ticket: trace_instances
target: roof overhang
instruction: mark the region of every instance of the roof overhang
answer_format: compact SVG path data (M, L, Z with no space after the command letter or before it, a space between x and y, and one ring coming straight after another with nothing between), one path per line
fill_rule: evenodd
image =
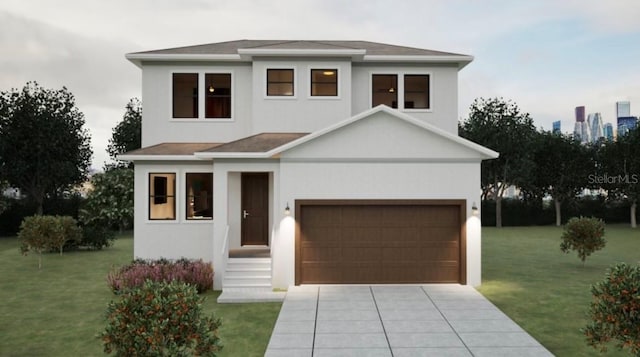
M366 54L366 50L362 49L278 49L250 48L242 49L242 48L238 50L239 55L245 59L250 60L254 57L335 57L349 57L353 59L360 59Z
M460 70L474 60L474 56L463 55L441 56L427 56L405 55L365 55L362 60L362 62L400 62L423 63L457 63Z
M233 62L246 61L238 54L158 54L136 53L125 54L125 58L136 65L141 68L143 61L166 62L176 61L197 62L214 62L212 61L221 62Z

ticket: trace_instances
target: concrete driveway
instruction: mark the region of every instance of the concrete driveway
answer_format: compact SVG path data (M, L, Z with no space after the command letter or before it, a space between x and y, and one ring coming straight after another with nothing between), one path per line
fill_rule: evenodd
M409 356L551 356L553 355L473 288L454 284L437 285L355 286L331 285L291 287L287 293L269 343L265 356L303 356L307 357L338 356L392 356L396 357Z

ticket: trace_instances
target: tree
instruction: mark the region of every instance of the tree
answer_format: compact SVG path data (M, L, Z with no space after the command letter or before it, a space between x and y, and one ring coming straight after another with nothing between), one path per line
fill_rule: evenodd
M589 185L589 174L593 173L595 167L588 147L582 145L576 140L569 136L544 131L536 135L535 146L533 152L533 160L536 168L532 174L531 184L543 195L549 194L554 200L556 219L556 226L561 226L561 204L565 201L573 198Z
M608 191L609 198L626 199L630 204L630 222L632 228L637 228L636 217L637 204L640 197L640 130L635 129L620 137L614 142L607 142L601 149L598 156L598 163L599 171L597 175L592 175L591 179Z
M113 160L117 160L117 156L126 152L137 149L141 147L141 135L142 113L142 104L138 98L132 98L126 106L125 109L125 113L122 120L117 126L113 128L112 137L109 141L107 152Z
M114 167L102 173L95 174L90 181L94 187L88 194L84 208L80 211L80 217L83 224L91 226L118 227L121 231L128 227L130 227L133 221L134 207L134 173L132 169L124 167Z
M528 113L521 113L519 108L515 103L498 98L485 99L480 97L471 104L469 116L459 128L461 136L500 153L500 157L496 159L483 161L481 178L482 192L482 198L493 197L496 202L496 227L502 227L501 201L506 188L512 185L518 185L524 182L533 170L533 163L531 159L531 150L533 139L536 133L532 119Z
M76 108L74 96L64 87L60 90L46 89L33 82L29 82L20 90L14 89L0 93L0 179L6 180L10 186L21 189L36 205L38 214L43 214L43 202L45 197L63 192L72 186L81 183L86 179L92 154L89 132L84 128L85 121L84 115Z
M606 241L604 237L605 231L605 226L603 221L597 218L573 217L567 223L561 238L560 248L562 252L567 253L575 249L584 266L585 259L594 252L601 249L606 245Z

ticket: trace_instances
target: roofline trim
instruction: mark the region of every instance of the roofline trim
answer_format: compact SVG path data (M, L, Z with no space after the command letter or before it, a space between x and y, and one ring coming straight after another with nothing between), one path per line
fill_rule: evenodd
M194 155L118 155L117 158L119 160L132 162L133 161L199 161L200 159Z
M490 149L448 132L428 123L422 121L404 113L399 112L385 105L379 105L341 122L335 124L326 128L302 137L272 150L268 152L269 156L274 156L321 136L339 129L343 127L379 112L384 112L388 114L399 118L438 135L456 143L462 145L483 155L488 159L494 159L499 157L499 153Z

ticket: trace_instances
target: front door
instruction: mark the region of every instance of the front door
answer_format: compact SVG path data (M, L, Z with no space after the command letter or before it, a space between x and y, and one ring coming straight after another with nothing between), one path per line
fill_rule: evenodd
M268 194L269 182L269 178L268 173L242 173L241 180L241 199L242 203L241 208L241 245L260 245L264 246L268 245L269 198Z

